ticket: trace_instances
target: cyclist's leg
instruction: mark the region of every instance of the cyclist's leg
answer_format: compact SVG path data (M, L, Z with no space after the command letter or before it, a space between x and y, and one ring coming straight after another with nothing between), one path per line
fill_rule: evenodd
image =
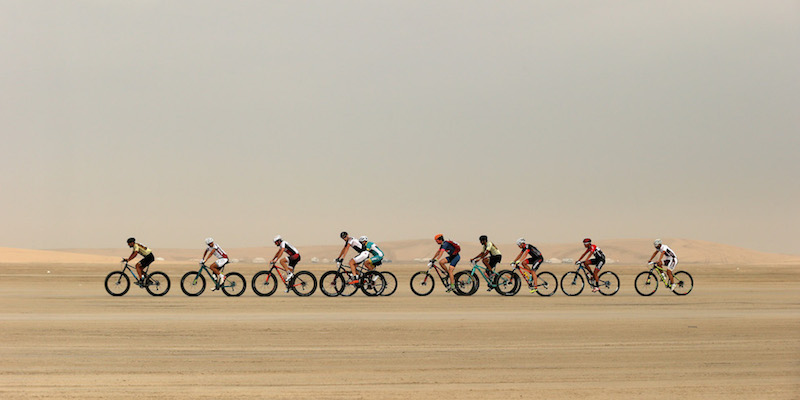
M225 276L222 272L222 268L227 264L229 260L227 258L223 258L221 259L217 259L213 264L212 262L212 267L216 268L217 279L221 285L223 283L226 277Z
M493 265L489 256L487 256L481 259L481 260L484 265L485 266L487 271L487 275L490 275L492 271Z
M604 264L606 260L593 259L592 258L591 263L597 266L594 269L593 274L596 285L600 286L599 285L599 274L600 270Z
M288 275L288 273L292 271L291 270L289 267L288 257L284 257L280 259L279 262L285 272L286 271Z
M354 276L357 277L359 275L356 269L357 264L361 263L367 259L370 253L366 251L362 251L362 252L352 259L350 261L351 270Z
M535 259L531 258L531 259L526 260L526 263L530 265L531 273L534 287L538 287L538 282L537 271L539 267L541 264L541 259Z
M288 258L288 261L287 261L289 273L293 274L295 270L296 265L300 262L301 258L300 254L296 254ZM286 261L287 260L282 260L282 261Z
M670 280L670 285L674 287L674 277L673 272L675 268L677 265L677 259L673 259L668 262L666 270L667 270L667 274Z

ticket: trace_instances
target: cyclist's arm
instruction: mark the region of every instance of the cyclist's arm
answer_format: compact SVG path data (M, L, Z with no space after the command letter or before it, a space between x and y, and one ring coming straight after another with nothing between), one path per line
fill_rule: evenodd
M578 261L581 262L584 257L585 256L590 252L588 248L582 255L583 256L580 256ZM588 261L588 256L587 259Z
M202 257L201 260L203 264L208 261L208 259L211 257L208 254L208 249L206 248ZM208 257L206 256L208 255Z
M521 258L523 254L526 250L524 248L518 255L512 262L512 263L516 262Z
M653 254L648 261L648 263L651 262L656 255L659 251L657 249Z
M338 258L343 259L347 252L350 245L348 244L350 243L345 243L345 244L342 250L341 250Z
M137 253L135 249L127 259L127 261L130 261L135 258Z
M442 248L438 249L434 256L433 255L432 259L437 260L439 259L440 255L441 254L443 250L441 249Z
M280 247L276 254L271 261L271 263L275 263L280 257L284 251L284 249Z
M470 261L475 261L480 259L484 257L485 257L488 252L488 250L485 250L478 255L471 259Z
M665 253L666 252L660 251L659 252L659 257L657 263L661 263L663 257Z

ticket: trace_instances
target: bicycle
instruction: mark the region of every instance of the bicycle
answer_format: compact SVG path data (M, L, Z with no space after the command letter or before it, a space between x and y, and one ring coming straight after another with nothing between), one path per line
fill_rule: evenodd
M660 267L654 262L648 262L651 267L648 271L641 272L635 279L635 288L638 293L643 296L649 296L655 293L658 288L658 275L667 288L671 288L671 284L664 267ZM673 275L676 287L673 293L680 296L687 295L693 288L693 278L688 272L682 271L675 271ZM654 273L654 269L658 271L658 274Z
M285 292L293 291L298 296L305 297L310 296L314 293L317 287L317 282L316 278L311 272L305 271L299 271L290 278L288 278L288 274L289 270L281 265L271 262L271 269L260 271L253 276L251 284L254 292L260 296L270 296L277 290L277 279L273 271L274 270L286 288Z
M419 271L412 275L410 282L411 289L413 293L419 296L427 296L432 292L435 286L435 281L434 276L431 272L432 269L445 287L449 287L450 285L448 272L442 267L438 265L433 261L428 261L428 270ZM457 295L461 295L461 294L457 286L455 290Z
M224 283L220 285L218 281L213 275L211 270L201 261L199 271L190 271L183 275L181 282L181 288L184 294L194 297L202 294L206 286L206 281L202 273L205 272L216 287L212 290L217 290L221 289L226 296L240 296L246 290L246 282L244 278L241 274L234 272L227 273ZM228 262L219 269L222 274Z
M522 281L526 282L529 289L534 289L533 278L535 271L519 262L514 264L514 269L511 271L504 271L499 278L503 278L503 274L509 274L518 277L517 281L511 292L506 295L515 295L520 291ZM536 292L538 295L548 297L553 295L557 291L558 285L558 281L555 275L547 271L543 271L536 274L537 278Z
M387 280L383 275L388 274L394 277L394 274L387 272L380 272L376 270L369 271L362 263L357 264L357 271L360 275L360 279L356 281L352 278L351 270L345 267L341 260L336 262L337 269L328 271L321 276L320 281L320 288L326 296L330 297L343 296L348 297L353 295L359 288L367 296L372 297L382 295L387 288ZM396 284L390 294L396 290Z
M578 273L582 271L587 281L591 286L595 286L593 275L585 268L585 262L579 261L575 263L579 268L575 271L571 271L564 274L561 279L561 287L563 292L568 296L575 296L581 293L585 287L584 278ZM616 294L620 287L620 282L618 277L613 271L605 271L598 275L599 281L599 292L605 296L610 296Z
M504 274L509 270L501 270L490 278L487 274L487 270L485 266L480 265L475 261L471 262L472 268L469 270L464 270L459 272L454 275L456 290L460 291L460 294L470 296L477 292L480 285L480 276L484 279L489 287L488 291L494 290L499 294L506 296L514 295L511 292L514 287L519 285L516 275L512 275Z
M150 295L155 296L164 296L169 290L171 285L169 277L165 273L158 271L148 274L149 266L145 267L143 274L145 276L144 283L139 279L134 267L129 264L127 259L123 258L121 262L124 263L121 270L112 272L107 275L104 283L106 291L113 296L121 296L127 293L130 287L130 279L127 274L133 275L135 284L141 288L145 288Z

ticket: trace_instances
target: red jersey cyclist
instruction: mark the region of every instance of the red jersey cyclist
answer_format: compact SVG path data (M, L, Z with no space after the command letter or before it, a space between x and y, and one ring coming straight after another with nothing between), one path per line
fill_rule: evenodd
M220 272L221 270L229 261L228 255L219 245L215 243L213 238L209 237L204 240L207 246L204 252L201 262L201 264L205 264L213 255L218 259L208 267L213 271L217 284L213 290L217 290L224 283L226 276Z
M445 240L442 234L437 234L435 237L435 242L441 246L430 261L434 263L438 261L441 267L447 271L450 279L450 286L447 290L447 292L451 292L455 290L454 280L454 276L453 272L457 264L460 260L460 246L458 243L451 240ZM447 257L441 260L439 258L443 251L447 253Z
M584 267L591 273L594 279L594 283L592 291L595 292L599 291L598 283L599 279L599 272L605 263L606 259L604 254L600 248L593 244L590 238L584 238L583 243L586 249L578 260L576 264L580 264L583 263ZM597 266L592 270L591 265ZM585 256L586 260L582 261Z
M533 287L529 292L533 293L537 291L537 284L538 286L536 271L543 261L543 257L540 251L535 246L528 244L524 238L519 238L516 243L521 250L521 251L511 264L513 267L521 258L523 267L527 267L532 271Z
M662 239L656 239L654 242L654 246L656 250L648 261L648 263L652 261L658 253L659 257L655 264L660 267L666 264L667 268L667 274L669 278L672 292L676 289L673 272L678 263L677 257L673 250L668 246L662 243Z
M294 269L301 259L301 257L297 249L289 243L283 240L281 236L277 235L273 240L274 244L279 247L279 249L271 261L271 263L275 263L280 259L280 263L287 272L288 270L287 281L291 280L294 276ZM288 254L286 258L280 258L284 253Z

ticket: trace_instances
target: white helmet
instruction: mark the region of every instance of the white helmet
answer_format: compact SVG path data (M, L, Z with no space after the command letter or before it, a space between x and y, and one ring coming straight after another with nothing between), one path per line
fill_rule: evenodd
M281 241L283 240L281 236L282 235L277 235L273 240L273 242Z
M208 245L214 242L214 239L210 237L208 237L205 239L205 243Z
M358 241L361 242L367 242L368 240L369 239L365 236L360 236L362 237L359 237Z
M654 244L654 247L660 247L658 246L662 245L662 240L660 239L656 239L653 244Z
M518 247L519 246L520 246L526 243L526 240L523 238L519 238L516 243Z

